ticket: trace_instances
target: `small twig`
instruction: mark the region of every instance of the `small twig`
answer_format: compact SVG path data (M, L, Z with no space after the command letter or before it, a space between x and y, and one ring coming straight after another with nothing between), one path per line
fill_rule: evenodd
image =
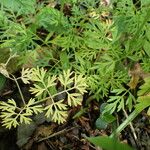
M10 90L5 92L1 95L4 96L5 96L14 92Z
M135 132L135 130L131 122L129 124L132 132L135 140L137 141L137 136ZM124 114L127 119L129 117L126 111L123 109Z
M49 136L42 138L36 142L40 142L48 139L53 137L57 136L66 132L70 132L69 131L74 129L75 128L77 127L73 127L69 129L64 129L55 133L54 133Z

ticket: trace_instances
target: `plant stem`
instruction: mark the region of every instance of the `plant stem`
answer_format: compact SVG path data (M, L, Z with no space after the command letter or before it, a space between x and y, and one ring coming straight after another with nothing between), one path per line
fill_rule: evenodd
M133 134L135 141L137 141L137 137L135 131L135 130L131 122L129 124L131 128L131 130ZM124 108L123 111L125 115L126 118L128 118L128 115L126 111L125 110Z
M49 97L51 100L54 105L55 103L55 101L54 101L52 96L47 87L44 81L42 81L42 83L44 87L49 95ZM56 107L55 104L54 107Z
M116 136L123 130L124 130L125 127L129 125L128 124L139 114L135 109L122 124L109 136L112 137Z
M19 93L21 97L22 101L25 107L25 104L26 106L25 100L22 93L21 89L16 78L14 78L16 77L12 75L13 79L15 82L19 91Z

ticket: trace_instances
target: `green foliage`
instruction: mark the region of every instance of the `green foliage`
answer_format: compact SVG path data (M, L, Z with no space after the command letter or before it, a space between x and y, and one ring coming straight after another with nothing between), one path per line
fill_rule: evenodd
M146 82L144 84L140 86L140 90L138 92L138 97L137 102L138 102L135 106L135 110L129 115L125 121L123 121L123 122L111 135L111 137L113 137L119 134L128 124L140 114L140 112L144 110L145 108L150 107L150 97L149 92L150 86L149 81L150 83L150 77L147 77L147 79L146 77L144 81ZM149 113L149 112L150 111L146 112Z
M15 24L17 23L11 23L9 27L7 27L7 28L3 34L2 34L1 38L3 39L8 38L8 40L3 40L3 44L1 46L2 48L6 48L8 47L12 49L12 51L17 52L19 55L19 52L27 50L29 47L30 46L32 47L34 44L33 39L33 35L31 33L30 29L28 29L24 26L26 25Z
M108 124L114 121L113 113L118 113L125 110L132 113L115 132L120 132L144 109L149 106L150 79L145 77L149 76L150 68L150 51L150 32L149 28L150 16L149 0L141 0L141 6L137 7L131 0L113 0L110 5L105 6L100 3L103 1L79 0L56 1L14 0L1 0L0 3L1 8L0 13L0 73L9 80L13 80L18 88L20 95L19 99L11 98L7 101L0 101L0 105L1 117L3 126L10 128L24 124L30 124L34 116L43 112L45 117L50 120L60 124L66 121L68 114L68 110L82 104L82 100L85 92L88 91L87 96L91 95L94 100L107 103L107 105L97 118L98 118L96 123L98 128L106 128ZM28 98L22 92L18 80L21 79L25 86L28 84L30 88L29 91L32 97ZM137 62L142 67L139 73L130 74L133 67ZM137 76L138 80L134 89L131 88L130 84ZM15 77L13 73L20 70L22 68L21 77ZM82 110L77 116L84 113L88 110L83 107ZM1 85L4 85L4 78L0 78ZM22 103L18 103L21 99Z
M32 122L31 116L36 115L40 113L45 112L45 116L55 122L58 122L58 124L63 123L65 122L68 115L67 110L71 107L75 107L82 104L82 97L86 90L85 90L87 86L85 81L86 81L83 75L79 74L79 75L75 73L73 76L73 72L69 70L65 71L63 71L63 73L58 76L49 74L47 72L44 68L41 68L37 67L39 68L25 69L23 67L22 71L20 79L26 84L30 84L31 81L35 83L32 85L34 86L30 87L30 91L34 96L34 98L31 98L26 104L26 99L25 101L22 95L22 99L24 104L21 108L17 106L16 101L12 99L9 99L8 102L1 102L0 105L1 114L0 116L2 119L2 125L9 129L17 126L22 123L29 124ZM56 86L60 81L61 85L61 91L57 91L57 93L55 93L51 94L51 89ZM45 103L46 101L46 105L44 106L40 103ZM17 82L16 78L13 79ZM8 77L9 79L9 76L5 76ZM64 96L61 95L66 95Z
M116 96L110 96L107 102L109 103L105 108L104 112L110 112L112 114L117 108L117 111L120 111L121 109L123 110L125 109L125 105L127 105L129 110L131 111L133 107L134 102L135 104L135 99L131 92L130 91L125 89L126 88L122 88L118 89L114 89L113 91L110 92L114 95Z
M146 82L144 84L140 86L140 90L138 92L138 96L142 96L146 95L144 96L149 95L150 91L150 79L148 76L147 79L146 77L144 81Z
M110 123L114 122L116 119L115 117L107 112L106 114L105 111L106 108L105 108L107 104L105 103L103 103L100 107L100 115L96 121L95 123L96 127L96 128L101 129L106 129Z
M37 24L39 27L43 27L50 32L63 33L63 31L67 30L68 26L68 23L67 18L65 18L61 12L53 8L42 8L44 9L40 10L40 13L36 15Z
M96 146L98 146L107 150L121 150L119 149L126 150L134 150L126 144L124 144L116 140L115 138L111 138L106 136L100 136L98 137L93 137L87 138L88 140Z
M27 0L29 1L24 0L20 1L21 0L12 0L14 1L8 0L1 0L0 4L3 6L4 6L8 9L10 9L15 12L18 12L18 14L25 14L34 13L35 11L34 9L35 3L37 1L33 0Z
M37 114L42 112L42 105L39 105L33 106L35 102L35 100L34 99L30 99L28 103L25 107L21 108L18 108L16 103L13 99L9 99L7 103L5 102L1 102L0 104L0 108L2 111L1 115L0 116L2 119L3 126L5 126L5 127L10 129L10 128L18 126L20 122L21 124L23 123L28 124L33 120L29 117L32 116L34 113Z

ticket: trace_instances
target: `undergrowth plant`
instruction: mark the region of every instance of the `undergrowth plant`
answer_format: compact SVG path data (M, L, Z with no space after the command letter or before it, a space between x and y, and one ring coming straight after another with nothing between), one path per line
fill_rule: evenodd
M136 93L138 94L137 103L135 106L135 109L117 129L111 134L111 138L112 137L119 134L134 118L135 120L135 116L136 118L141 112L142 111L146 108L148 108L147 110L147 114L149 117L150 113L150 94L149 96L150 92L150 77L146 77L144 80L144 84L140 86L140 88L138 92Z
M68 114L68 109L70 109L70 107L75 107L82 104L82 101L83 95L86 91L86 87L87 87L85 80L85 79L81 74L77 74L69 70L65 71L57 76L56 75L52 75L49 73L43 68L38 68L40 67L29 69L30 68L24 69L23 67L21 74L21 76L17 78L13 75L8 73L5 67L5 65L3 65L0 69L1 73L7 77L9 79L15 81L19 91L22 102L21 106L18 105L15 99L10 98L7 102L1 101L0 104L0 108L1 112L0 117L1 117L3 126L10 129L10 128L18 126L18 125L24 123L29 125L32 120L32 116L44 112L46 117L50 119L51 121L58 122L58 124L63 123L66 121ZM24 84L31 84L31 86L29 90L33 96L33 97L28 100L25 99L25 94L24 96L19 85L17 81L21 79L22 80ZM56 87L59 83L60 84L59 91ZM33 87L31 83L31 81L33 83Z
M45 116L55 122L62 123L67 119L67 110L72 106L81 105L83 94L88 90L88 96L86 104L90 107L91 101L95 100L101 103L106 103L104 111L100 113L104 116L106 114L112 115L116 113L124 112L131 113L130 119L125 121L123 125L115 132L119 132L138 114L149 105L147 99L149 99L149 83L150 61L150 31L149 27L150 21L150 5L149 0L140 0L140 5L135 4L135 1L129 0L113 0L108 4L104 5L104 1L79 0L45 1L25 0L21 1L15 0L10 4L8 0L2 0L0 3L0 37L1 41L0 46L0 61L1 65L0 70L3 76L0 79L4 81L4 75L8 79L15 81L19 91L22 101L21 106L18 106L16 100L10 98L7 102L0 102L1 116L4 125L8 128L15 127L21 123L30 123L34 114L45 112ZM21 90L18 83L20 79L26 84L30 85L30 91L33 95L31 99L26 99ZM13 74L16 71L22 69L21 76L16 78ZM6 62L11 54L12 57L10 61Z

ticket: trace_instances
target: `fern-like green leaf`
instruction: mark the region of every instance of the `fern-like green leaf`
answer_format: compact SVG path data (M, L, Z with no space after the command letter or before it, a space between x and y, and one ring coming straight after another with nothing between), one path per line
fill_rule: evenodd
M68 117L67 111L64 111L56 110L53 115L52 118L52 119L54 122L58 122L58 124L64 123L66 120L67 115Z
M31 98L28 103L27 105L26 112L30 113L28 112L32 113L30 114L35 113L36 114L44 112L43 111L43 109L42 105L38 105L36 104L35 106L34 102L35 104L35 99Z
M24 69L23 67L21 74L21 78L22 80L25 84L29 84L31 82L29 82L32 78L32 69L26 68L28 69Z
M84 79L82 75L76 75L75 73L75 85L74 86L78 89L81 94L87 93L86 92L86 90L85 90L87 86L86 81L85 77Z
M64 100L60 100L57 102L55 102L55 106L60 110L67 110L67 106L68 105L64 104Z
M49 76L47 80L47 88L51 87L56 85L55 80L56 80L56 76Z
M30 124L32 120L33 119L29 118L30 113L29 115L27 114L21 114L20 117L20 123Z
M59 124L65 122L66 120L67 115L68 117L67 113L66 109L67 111L67 105L65 104L63 104L63 100L61 100L45 107L46 112L47 111L45 115L47 118L51 118L53 120L51 121L58 122Z
M13 99L9 99L8 102L1 102L0 105L0 110L2 110L1 114L0 115L0 116L2 119L3 126L5 126L10 129L11 127L15 127L21 123L29 124L32 120L30 117L34 114L33 113L37 114L42 112L43 110L42 105L35 105L34 107L35 100L31 98L28 103L27 105L26 105L22 108L18 108L15 101Z
M43 69L45 68L41 68L37 67L38 68L33 68L32 73L32 80L35 81L42 82L44 80L46 72L47 71Z
M69 87L73 82L73 78L69 78L72 76L73 72L70 72L70 70L66 70L68 71L63 71L63 74L60 74L58 78L62 85L64 85L65 89L68 85Z
M31 94L35 94L36 97L40 96L46 89L43 87L39 85L35 84L34 83L34 87L31 87L30 90Z
M25 84L29 84L30 80L34 82L32 87L30 89L31 94L34 94L34 98L30 98L26 104L21 108L18 107L15 100L11 99L8 100L8 102L0 102L0 108L1 112L0 117L2 118L2 122L5 127L6 125L6 128L10 128L18 126L18 125L23 123L28 124L32 121L31 117L35 114L35 115L41 113L45 110L45 116L53 121L59 123L57 124L63 123L65 122L68 115L67 111L68 111L69 107L67 106L75 106L75 107L82 104L83 95L86 91L86 86L87 88L85 77L84 79L82 75L72 74L74 73L69 70L65 71L57 77L56 75L49 75L47 71L42 68L37 67L32 69L26 68L28 69L22 69L21 77L16 79L22 79L22 80ZM60 81L61 85L60 84L61 91L58 90L56 85L57 85L58 81ZM47 105L46 107L40 104L40 103L44 102L44 104L47 100L46 106ZM52 92L52 88L55 88L55 92ZM38 99L40 101L35 101Z
M0 101L0 109L3 111L14 111L16 108L16 103L13 99L9 99L7 103L2 101L1 103Z
M7 119L6 118L3 122L2 120L3 125L1 125L7 127L5 128L11 129L13 127L17 127L19 124L16 119L17 118L11 118Z
M82 103L82 95L79 93L73 93L69 94L68 92L68 105L71 106L75 106L76 108L77 105L81 105Z

